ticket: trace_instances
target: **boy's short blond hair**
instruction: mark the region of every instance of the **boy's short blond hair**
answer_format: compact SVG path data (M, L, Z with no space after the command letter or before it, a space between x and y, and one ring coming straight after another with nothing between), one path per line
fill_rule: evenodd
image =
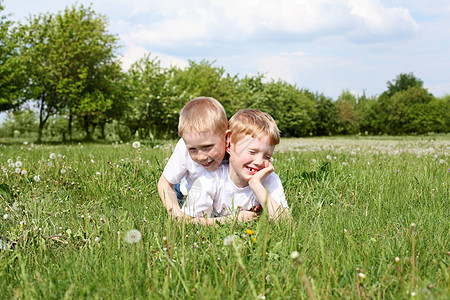
M269 114L253 109L241 109L232 116L229 122L229 128L231 132L231 142L235 144L241 140L245 135L249 135L254 138L258 138L264 136L268 136L270 146L274 146L279 144L280 138L280 132L278 128L274 119Z
M220 136L225 135L228 127L228 122L225 110L220 102L211 97L197 97L188 102L182 109L180 112L178 130L178 134L181 136L186 133L195 133L206 132L211 130L216 134Z

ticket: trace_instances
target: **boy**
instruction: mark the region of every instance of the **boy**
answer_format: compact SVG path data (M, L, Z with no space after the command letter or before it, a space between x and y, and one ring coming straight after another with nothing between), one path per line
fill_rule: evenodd
M266 209L270 218L272 219L289 217L288 206L280 179L275 173L271 161L275 145L279 143L279 131L273 118L268 114L252 109L244 109L237 112L229 121L229 131L231 131L227 148L229 155L229 164L221 164L215 172L206 172L196 180L192 186L182 210L186 215L192 217L187 221L208 225L213 224L217 221L223 223L230 221L228 215L237 215L238 221L247 221L254 218L255 214L251 212L252 208L260 204Z
M224 109L220 102L213 98L207 97L200 97L192 100L187 103L180 112L178 129L178 133L181 137L176 146L172 155L167 163L158 183L158 191L164 206L168 212L176 218L180 218L184 215L181 211L177 196L174 186L181 181L184 177L190 186L205 170L212 171L216 170L223 160L225 153L226 134L228 127L228 120Z

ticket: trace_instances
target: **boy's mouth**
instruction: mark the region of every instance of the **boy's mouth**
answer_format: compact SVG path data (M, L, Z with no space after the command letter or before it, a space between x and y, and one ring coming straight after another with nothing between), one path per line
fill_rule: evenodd
M211 166L214 161L214 160L211 161L205 164L202 164L202 166L206 168Z
M257 169L246 166L247 170L249 170L250 174L253 175L260 170L258 169Z

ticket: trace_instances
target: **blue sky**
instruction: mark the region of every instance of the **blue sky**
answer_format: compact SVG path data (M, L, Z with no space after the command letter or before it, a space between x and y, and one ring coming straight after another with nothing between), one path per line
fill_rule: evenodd
M446 0L277 0L115 0L77 0L4 0L5 13L12 13L10 19L24 21L30 15L49 12L56 13L75 3L91 6L94 11L107 17L110 21L109 32L118 35L122 48L120 52L124 69L148 52L160 59L163 66L177 65L184 68L190 60L198 61L205 59L215 62L215 66L224 67L229 74L242 76L263 73L268 78L281 79L298 86L336 99L343 90L348 90L356 94L379 95L386 89L386 82L394 79L398 74L413 72L435 96L440 97L450 92L450 1Z

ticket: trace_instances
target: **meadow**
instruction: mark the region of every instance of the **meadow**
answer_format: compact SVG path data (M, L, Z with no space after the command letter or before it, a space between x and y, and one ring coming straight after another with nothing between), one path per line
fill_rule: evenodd
M140 145L129 143L95 144L84 143L35 145L29 141L9 141L0 145L0 233L3 243L0 253L0 296L5 299L129 299L171 299L175 298L218 299L448 299L450 283L449 206L449 163L450 135L415 137L371 137L284 139L276 149L273 162L276 172L282 180L293 220L284 222L269 222L264 212L255 222L204 227L173 221L163 207L157 191L157 182L176 141L140 141Z

